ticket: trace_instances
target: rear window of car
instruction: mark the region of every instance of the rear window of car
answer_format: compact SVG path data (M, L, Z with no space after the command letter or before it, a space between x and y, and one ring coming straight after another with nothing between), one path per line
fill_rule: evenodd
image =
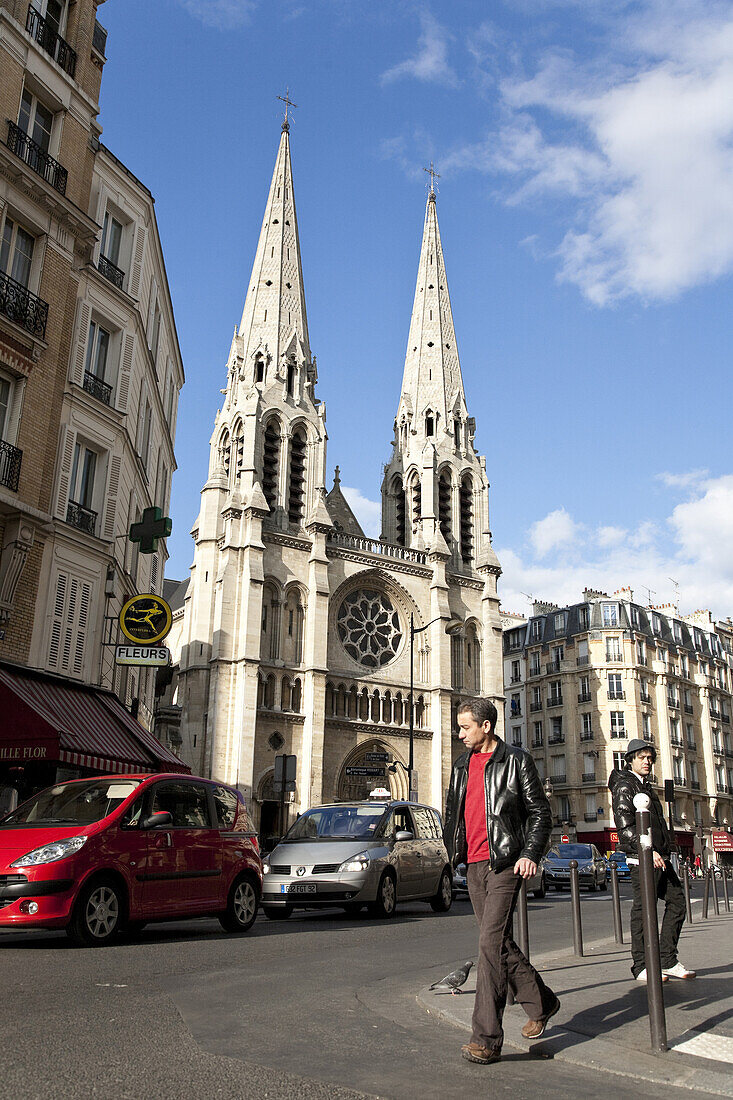
M211 824L206 785L181 781L162 783L154 789L152 812L167 811L172 815L171 827L194 828L210 828Z
M236 793L230 789L222 786L217 786L213 788L213 795L218 824L222 828L231 829L234 825L237 817L238 801Z
M592 851L590 845L578 844L561 844L552 847L547 855L551 858L570 859L587 859L592 858Z
M613 852L609 858L614 861L626 863L626 857L625 853L619 852Z
M441 836L436 824L434 815L428 808L422 807L415 807L412 811L419 837L430 839L437 839Z

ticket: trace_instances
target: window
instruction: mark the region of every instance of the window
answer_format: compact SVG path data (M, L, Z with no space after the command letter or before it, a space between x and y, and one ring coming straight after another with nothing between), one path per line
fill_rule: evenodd
M104 381L110 341L110 333L93 320L90 324L85 368L87 373L94 375L97 379Z
M521 709L520 694L513 694L511 698L510 708L512 717L521 716Z
M638 626L639 622L639 614L637 606L632 605L630 608L630 614L631 622L633 626Z
M85 509L92 510L94 483L97 461L97 453L78 441L75 446L70 486L70 500Z
M290 478L288 508L289 520L291 524L298 525L303 521L305 505L305 476L306 440L304 432L299 428L294 431L291 442L290 455Z
M156 299L153 318L152 337L150 348L154 361L157 360L160 340L161 323L162 317L158 302Z
M651 716L648 714L642 714L642 734L644 740L649 740L651 737Z
M606 661L620 661L622 658L620 639L616 636L606 637Z
M34 240L33 236L9 218L6 218L0 250L0 269L24 287L29 288L34 246Z
M572 817L572 811L569 796L563 795L558 797L558 814L562 822L563 821L570 821Z
M515 683L519 682L521 678L520 671L520 663L517 659L511 662L511 682Z
M542 629L543 623L541 619L534 619L531 624L531 640L534 642L541 641L542 637Z
M163 783L155 788L151 812L169 811L172 816L171 828L211 828L211 823L206 786L193 783L179 782Z
M695 742L694 727L692 723L686 723L686 734L688 747L695 747Z
M564 632L565 628L565 612L555 614L554 619L554 629L556 634Z
M693 804L694 822L698 825L702 823L702 815L701 804L696 801Z
M682 642L682 631L681 626L679 622L674 619L672 624L673 630L673 636L676 642Z
M589 609L585 606L579 608L578 614L579 626L579 630L587 630L589 627Z
M213 794L218 823L220 827L229 829L233 827L237 816L238 800L234 792L227 788L218 786L213 788Z
M584 697L590 696L590 683L589 676L585 675L580 678L580 694Z
M560 754L552 757L551 764L552 769L551 774L553 778L564 778L566 774L566 759L564 754Z
M637 659L637 663L642 665L646 665L646 653L645 646L643 642L637 642L636 649Z
M549 685L548 703L551 705L558 705L562 704L562 700L561 681L552 681Z
M592 734L592 716L590 712L586 712L581 715L582 727L582 735L587 736Z
M551 719L551 736L552 740L557 741L563 740L563 732L562 717L558 716Z
M656 614L652 614L652 627L653 631L657 634L661 632L661 618Z
M100 251L103 256L116 266L118 266L119 262L123 228L122 224L107 211L104 216L103 231Z
M8 426L11 395L11 387L9 381L0 377L0 440L6 439L6 427Z
M541 672L541 661L539 652L533 652L531 660L531 675L539 675Z
M434 419L431 414L427 414L425 424L426 422L426 435L430 437L434 435Z
M541 689L538 685L532 688L532 705L535 710L541 708L542 702L541 693Z
M44 106L28 89L23 89L18 118L18 127L39 146L43 153L48 153L49 149L53 122L53 112ZM35 164L30 165L35 168Z
M626 735L624 713L623 711L610 711L611 731L611 738L624 738Z
M152 407L146 398L141 420L141 434L138 453L144 465L148 463L151 433L152 417Z
M612 699L622 699L624 695L622 687L622 675L619 673L610 673L607 675L608 693L608 697Z
M673 774L675 783L684 783L684 766L682 757L674 756L673 759Z
M512 728L512 745L521 747L522 743L522 726L517 726Z
M614 603L604 603L602 606L603 625L607 627L615 627L619 625L618 620L618 605Z
M595 794L587 794L585 797L585 818L594 818L597 816L596 811L596 803L597 799Z
M680 734L680 722L678 718L674 717L670 719L670 736L673 744L681 744L682 742Z
M699 783L699 777L697 761L690 761L690 776L691 782L695 783Z
M625 766L625 757L623 751L614 751L612 755L613 757L613 767L618 770L622 770Z
M535 721L533 725L533 735L534 745L537 746L541 745L543 740L543 726L542 721Z

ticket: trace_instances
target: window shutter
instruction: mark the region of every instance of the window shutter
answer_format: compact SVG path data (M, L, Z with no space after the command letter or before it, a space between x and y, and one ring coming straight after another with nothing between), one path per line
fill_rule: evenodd
M71 671L77 675L82 675L91 601L91 585L87 582L79 582L78 603L78 618L73 651L73 661Z
M105 503L103 530L105 539L112 540L115 536L115 524L117 500L119 488L121 461L121 456L111 456L109 463L109 470Z
M57 577L48 653L48 666L54 670L73 674L78 676L83 673L83 668L92 598L92 583L69 577L66 573L59 573Z
M146 334L148 346L152 351L152 345L154 325L155 307L157 300L157 283L154 277L151 281L148 315Z
M128 407L129 392L134 352L134 334L125 332L122 342L122 349L117 390L117 408L121 411L126 412Z
M139 297L146 236L146 231L143 226L138 225L136 231L131 274L129 284L129 293L134 299Z
M48 664L51 669L57 669L59 660L61 632L64 621L65 600L68 581L66 574L58 573L52 618L48 654Z
M90 304L86 301L81 301L79 305L78 318L78 325L74 353L72 359L72 371L71 380L79 386L83 386L84 378L86 348L89 333L90 313Z
M56 499L54 514L65 522L67 513L74 451L76 440L76 431L65 424L61 432L59 455L59 469Z

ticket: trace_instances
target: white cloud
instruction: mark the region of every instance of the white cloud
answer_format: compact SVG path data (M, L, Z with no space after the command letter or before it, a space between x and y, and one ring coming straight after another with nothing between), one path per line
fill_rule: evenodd
M602 306L627 296L665 300L733 271L733 9L714 0L647 0L633 16L625 4L618 13L603 9L602 55L581 60L568 52L545 54L531 77L507 77L499 84L507 123L485 142L456 150L442 165L508 173L519 181L510 202L545 195L572 199L569 224L554 253L560 264L559 278L576 284L591 302ZM585 14L592 18L597 9L590 6Z
M708 475L708 470L704 469L697 469L697 470L676 474L664 472L657 475L657 480L661 481L667 488L693 488L699 486Z
M374 501L364 496L359 489L342 485L341 490L367 536L373 538L379 538L381 531L381 501Z
M503 570L499 588L503 607L527 610L526 592L537 598L564 604L579 601L585 586L612 593L623 586L631 586L638 601L648 603L648 590L652 590L651 603L673 602L676 594L673 579L680 585L680 610L682 614L707 606L718 619L733 613L733 555L729 552L733 541L733 473L697 483L692 499L678 502L663 525L644 520L634 531L613 524L590 531L561 509L529 527L529 543L521 548L496 547ZM535 533L549 518L563 516L545 528L550 537L544 541L535 539ZM572 537L551 539L555 523L560 534L573 532Z
M451 36L447 30L438 23L430 13L424 12L420 14L421 32L418 39L416 55L399 63L382 74L381 81L384 85L406 77L411 77L424 82L440 83L454 88L460 82L448 62L448 44Z
M206 25L219 29L231 29L242 25L247 22L256 5L256 0L179 0L180 5L193 16Z
M579 527L563 507L550 512L547 516L533 524L529 533L532 544L538 557L543 557L555 549L573 542L579 534Z

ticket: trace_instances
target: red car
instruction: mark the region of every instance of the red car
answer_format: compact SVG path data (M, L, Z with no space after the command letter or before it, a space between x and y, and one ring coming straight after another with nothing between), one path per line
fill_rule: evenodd
M238 790L215 781L177 774L103 776L59 783L35 795L0 820L0 929L63 928L77 944L107 945L122 930L138 931L147 921L216 915L225 931L246 932L255 922L262 890L262 866L253 824Z

